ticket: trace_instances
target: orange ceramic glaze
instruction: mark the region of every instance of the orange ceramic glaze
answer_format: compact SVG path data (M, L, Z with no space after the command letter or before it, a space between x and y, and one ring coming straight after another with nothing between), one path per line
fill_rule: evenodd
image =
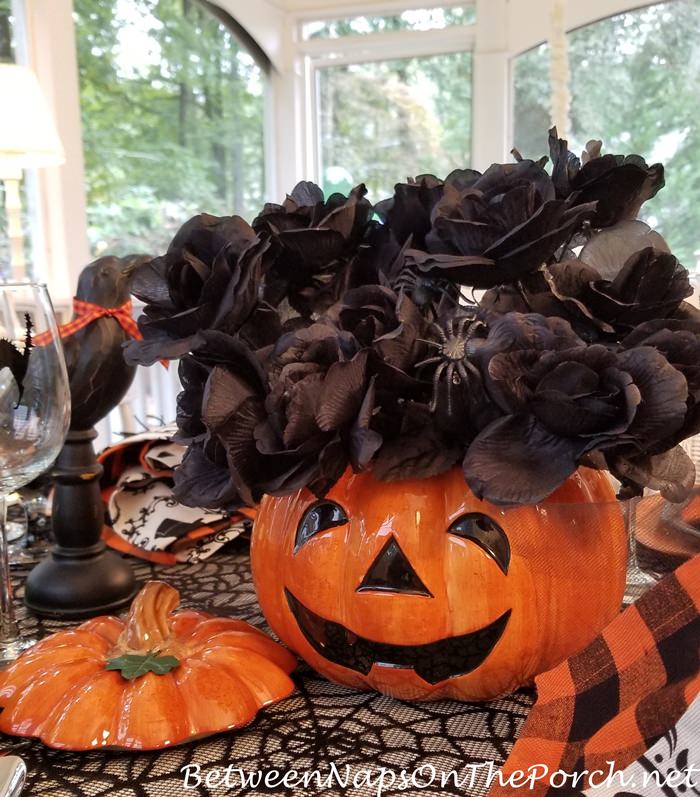
M39 642L0 675L0 731L8 734L36 737L50 747L73 750L108 748L143 750L161 748L248 724L260 708L289 695L295 687L289 675L296 665L295 657L260 631L242 621L191 610L173 613L179 601L178 593L164 582L149 582L135 599L126 622L111 616L87 621L76 629L59 632ZM120 671L106 670L107 661L125 655L141 655L156 650L159 656L175 656L180 663L164 675L149 672L130 681Z
M619 611L624 588L627 545L624 518L606 474L582 468L547 500L535 506L500 507L477 499L469 490L459 467L434 478L387 483L375 480L370 473L346 473L321 503L307 491L262 501L252 536L252 567L258 599L267 620L278 636L327 679L355 688L376 690L403 699L439 699L482 700L509 693L585 646Z

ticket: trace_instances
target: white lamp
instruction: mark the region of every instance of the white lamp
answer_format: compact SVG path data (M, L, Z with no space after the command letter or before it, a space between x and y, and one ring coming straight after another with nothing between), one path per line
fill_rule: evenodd
M65 155L51 113L36 76L32 70L25 66L10 64L0 64L0 180L4 181L12 273L13 279L20 280L25 279L25 265L21 219L21 204L19 188L23 169L58 165L65 162Z

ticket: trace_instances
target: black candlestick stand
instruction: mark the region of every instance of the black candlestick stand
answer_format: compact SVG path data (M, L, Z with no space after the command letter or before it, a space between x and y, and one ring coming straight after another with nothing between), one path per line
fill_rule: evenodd
M50 556L34 568L27 578L24 603L33 611L41 615L77 619L108 613L125 605L132 599L136 591L136 583L132 569L126 561L106 548L100 537L104 522L104 504L101 497L99 481L103 469L96 459L92 441L97 435L94 429L78 431L70 431L55 466L53 474L55 485L52 510L53 529L57 543Z
M97 461L92 442L97 436L94 426L120 403L133 381L136 369L125 362L122 347L132 334L128 283L140 258L123 260L109 256L97 259L81 271L76 297L81 303L75 310L78 327L62 338L71 392L71 413L70 430L52 473L55 486L51 521L57 544L49 556L30 573L26 582L25 603L33 612L52 617L81 618L113 611L129 602L136 592L135 578L129 564L116 554L107 550L100 537L106 517L100 489L100 478L104 469ZM89 312L86 319L83 307L87 305Z

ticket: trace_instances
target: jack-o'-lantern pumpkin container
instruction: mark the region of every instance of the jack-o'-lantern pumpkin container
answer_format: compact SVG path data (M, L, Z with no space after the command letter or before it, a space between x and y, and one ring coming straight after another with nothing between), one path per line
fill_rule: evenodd
M457 467L437 477L388 483L378 481L369 473L346 473L321 501L305 490L286 497L264 497L255 525L252 543L253 574L260 606L277 635L325 678L358 689L372 689L402 699L431 700L437 699L482 700L507 694L585 646L619 611L624 589L627 546L624 518L606 474L581 468L544 502L533 506L501 507L475 498Z

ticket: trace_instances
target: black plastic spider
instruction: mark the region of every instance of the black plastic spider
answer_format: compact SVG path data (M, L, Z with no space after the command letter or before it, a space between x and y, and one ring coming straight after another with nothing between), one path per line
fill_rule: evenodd
M445 278L419 274L409 267L404 267L393 283L393 287L396 292L404 291L419 307L425 307L429 305L436 305L445 297L454 305L458 303L459 289L454 282Z
M463 314L447 320L441 324L435 323L430 327L440 340L424 340L423 342L435 347L438 351L436 355L417 363L417 368L436 365L433 377L433 394L429 407L431 412L435 412L439 399L441 380L444 380L447 396L447 413L452 416L452 388L469 382L471 376L480 379L479 372L469 360L469 343L478 331L485 328L483 322L476 320L472 314Z

